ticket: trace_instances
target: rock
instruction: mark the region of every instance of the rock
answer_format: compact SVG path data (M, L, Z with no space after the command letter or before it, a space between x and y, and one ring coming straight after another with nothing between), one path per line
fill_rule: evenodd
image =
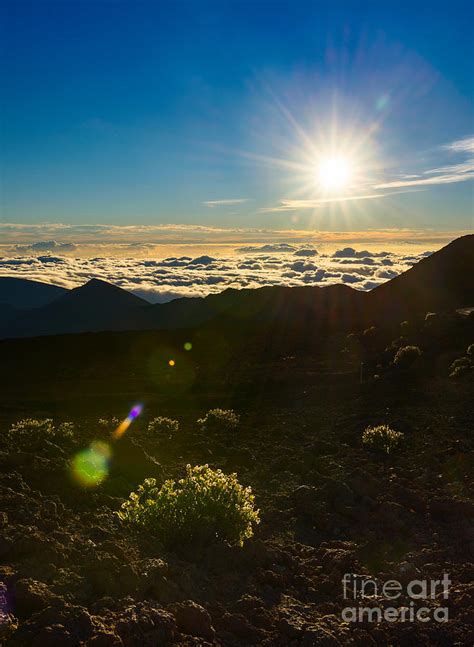
M181 633L187 634L213 641L215 637L215 631L211 621L211 617L205 608L190 600L173 605L172 610L175 616L178 629Z
M328 479L319 490L319 496L330 508L331 506L336 510L345 508L345 507L354 505L354 496L352 491L347 484L341 481L337 481L332 479Z
M56 517L58 512L57 509L57 505L55 501L51 500L45 500L44 502L43 500L42 511L43 515L47 518Z
M326 549L322 555L321 561L323 566L327 569L336 568L341 571L346 571L353 567L354 560L354 556L353 552L341 549Z
M0 557L2 561L6 561L14 552L15 547L15 543L12 537L0 536Z
M412 562L403 561L398 566L397 573L400 580L403 584L408 584L410 581L422 578L421 577L421 573Z
M88 562L84 570L84 577L91 585L98 595L118 595L123 598L128 595L132 595L136 592L139 582L139 578L135 568L131 565L126 563L122 563L119 559L111 555L99 553L92 559Z
M12 637L12 644L26 647L49 646L54 647L63 645L76 647L93 635L93 623L90 615L83 607L72 605L66 605L61 608L57 607L49 607L33 615L26 622L22 624Z
M86 643L86 647L122 647L123 643L122 639L116 634L111 632L101 631L90 638Z
M376 498L381 492L381 485L378 480L371 476L370 474L356 470L352 477L348 480L348 485L358 497L368 497L372 499Z
M23 618L28 617L34 613L42 610L49 606L60 599L50 591L46 584L35 580L25 578L17 581L14 586L13 591L13 605L15 613L18 617Z
M0 645L4 644L16 630L18 626L18 622L16 618L11 614L5 612L5 609L0 609ZM0 596L3 595L0 587Z
M301 647L337 647L342 644L329 630L317 625L306 627L301 643L300 642Z
M33 641L28 644L35 645L41 645L41 647L78 647L80 643L79 643L78 639L71 635L69 631L64 627L59 624L41 628L34 639L36 642Z
M147 602L143 602L129 607L117 614L113 614L112 621L115 631L120 637L126 647L136 647L162 645L173 641L176 633L176 623L174 617L168 612L163 609L152 606Z
M244 644L255 644L260 643L265 635L263 631L251 625L248 619L244 616L240 614L235 614L225 613L220 622L221 627L226 631L232 634L244 642Z
M313 521L321 515L324 503L324 501L319 491L314 487L306 485L302 485L295 489L290 496L290 501L293 509L302 520L311 520Z
M472 521L474 518L474 503L457 499L445 497L439 497L432 500L429 505L429 511L432 517L438 520L448 523L454 518L460 517L466 520L468 519Z
M3 529L7 527L8 525L8 516L6 512L0 512L0 528Z
M306 623L302 619L297 617L293 618L284 617L279 620L278 624L278 628L279 632L285 636L290 639L299 638L302 634L304 630Z

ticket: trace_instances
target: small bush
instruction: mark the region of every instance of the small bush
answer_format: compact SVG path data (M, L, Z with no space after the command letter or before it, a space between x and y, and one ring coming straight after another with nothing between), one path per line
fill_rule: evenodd
M404 436L405 435L392 429L387 425L380 425L373 427L367 427L362 435L362 441L363 445L371 449L380 453L389 454L399 446Z
M145 528L156 535L166 547L186 546L203 547L216 541L226 541L232 544L241 546L245 540L252 536L254 526L259 523L259 511L254 508L254 497L249 487L245 488L238 483L236 474L226 475L220 470L213 470L206 465L193 467L187 465L185 477L179 481L167 480L159 490L154 479L146 479L122 506L118 516L124 520L138 526Z
M52 419L41 419L27 418L19 421L11 425L5 436L8 443L13 444L16 448L26 450L35 448L42 445L47 441L53 442L60 445L69 444L74 440L75 434L75 428L73 423L64 422L55 427Z
M470 359L467 357L463 357L453 361L451 365L450 370L454 370L457 368L470 367L471 365Z
M205 417L197 420L197 423L202 430L207 432L222 431L230 431L235 430L238 426L241 418L232 410L228 410L216 408L207 412Z
M466 352L468 357L469 357L472 359L474 359L474 343L472 344L470 344Z
M108 431L111 432L120 424L120 420L116 417L111 417L113 418L99 418L98 420L98 424L104 431Z
M395 365L406 368L412 365L416 359L420 357L422 353L419 347L410 345L408 346L404 346L399 348L394 357L393 361Z
M151 437L161 438L166 437L170 438L179 431L179 422L173 419L164 417L156 417L150 421L147 428L147 435Z
M456 378L461 376L465 374L471 370L472 366L471 361L469 357L463 357L454 361L451 365L449 371L449 378Z
M454 369L454 370L450 372L449 377L455 379L460 377L466 374L471 370L471 366L461 366Z

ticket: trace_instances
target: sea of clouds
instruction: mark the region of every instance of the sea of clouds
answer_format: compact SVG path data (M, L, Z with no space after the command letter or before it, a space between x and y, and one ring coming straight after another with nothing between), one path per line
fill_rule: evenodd
M344 283L361 290L369 290L405 271L432 252L428 251L411 255L386 251L372 252L368 250L343 247L331 253L321 253L313 246L282 243L238 247L229 255L173 256L164 259L110 257L78 258L61 254L75 250L71 244L66 248L53 240L39 246L32 245L17 249L17 254L0 257L0 276L13 276L45 282L70 288L77 287L92 278L102 279L132 292L152 302L164 302L178 297L201 296L222 291L227 288L255 288L274 285L296 286L313 285L322 286L337 283Z

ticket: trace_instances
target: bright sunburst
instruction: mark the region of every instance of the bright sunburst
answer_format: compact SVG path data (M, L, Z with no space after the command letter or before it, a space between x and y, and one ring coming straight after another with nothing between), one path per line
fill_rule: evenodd
M319 163L316 170L316 181L322 190L329 191L336 191L348 187L353 174L353 166L350 159L346 156L340 155L335 156L330 156L322 158Z

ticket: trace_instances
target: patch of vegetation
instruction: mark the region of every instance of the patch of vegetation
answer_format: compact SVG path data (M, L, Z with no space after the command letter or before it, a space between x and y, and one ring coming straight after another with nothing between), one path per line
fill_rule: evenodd
M234 410L228 409L215 408L208 411L205 417L198 419L197 422L202 431L212 432L223 431L230 431L234 430L238 427L240 420L239 415Z
M100 435L111 435L120 424L120 420L116 417L109 418L99 418L97 422L99 429L101 433Z
M47 419L25 418L11 425L5 435L6 442L17 449L24 450L35 449L48 441L61 445L69 445L75 440L75 427L73 423L69 422L64 422L55 426L52 419Z
M113 417L111 418L99 418L98 421L99 426L100 426L105 429L113 429L119 425L120 421L117 417Z
M454 361L451 365L449 371L449 378L457 378L467 373L472 369L472 365L471 361L469 357L463 357Z
M473 359L474 359L474 343L469 345L466 352L469 357Z
M165 417L155 417L150 421L148 425L146 434L151 437L160 438L170 438L179 431L179 423L177 420Z
M364 431L362 435L362 442L364 446L379 453L388 454L392 453L400 444L404 438L404 434L394 430L387 425L381 425L373 427L369 426Z
M417 359L421 356L422 352L418 346L409 345L407 346L403 346L399 348L394 357L393 362L396 366L407 368L412 365L415 361Z
M226 541L234 545L243 545L244 541L253 535L254 526L259 523L259 511L255 508L253 495L250 487L245 488L238 482L236 474L225 475L221 470L213 470L207 465L192 467L188 464L185 477L177 481L167 480L159 489L155 479L146 479L122 506L118 514L120 518L134 525L145 528L157 536L166 547L186 546L203 547L216 541Z

